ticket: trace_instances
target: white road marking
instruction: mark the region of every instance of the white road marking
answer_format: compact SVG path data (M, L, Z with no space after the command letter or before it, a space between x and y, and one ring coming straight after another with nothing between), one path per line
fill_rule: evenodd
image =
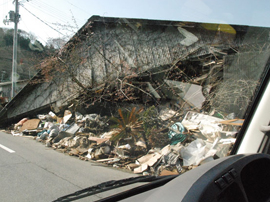
M10 153L14 153L16 152L12 150L5 146L0 144L0 148L1 148L9 152Z

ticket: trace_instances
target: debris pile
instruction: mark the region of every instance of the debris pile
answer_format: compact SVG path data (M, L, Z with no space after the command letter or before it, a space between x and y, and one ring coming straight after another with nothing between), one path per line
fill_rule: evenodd
M69 110L64 111L63 116L57 115L52 111L47 114L41 114L32 119L25 118L16 123L11 133L15 136L33 136L36 141L41 142L47 146L72 156L76 156L82 160L90 160L109 165L118 168L127 169L139 174L148 175L165 175L178 174L182 173L208 161L228 155L235 141L237 133L243 123L243 119L237 119L231 114L225 116L213 111L209 114L192 111L188 111L184 114L178 111L169 108L165 105L160 107L152 106L144 109L139 107L127 108L123 109L119 108L117 112L110 117L97 114L82 114L78 112Z
M15 101L10 103L0 114L13 120L23 118L14 125L12 135L32 135L38 141L43 143L47 146L84 160L89 160L147 175L158 175L179 174L211 160L229 155L244 120L239 118L245 117L245 113L255 91L261 74L257 70L262 71L269 57L269 29L250 27L247 33L247 27L202 23L170 23L165 26L165 22L143 23L139 28L136 20L130 24L126 18L123 22L119 19L107 19L110 24L105 23L103 18L94 25L98 34L84 34L91 30L82 29L83 35L75 35L80 37L91 36L86 43L84 38L73 40L68 43L51 62L43 63L46 71L48 66L53 70L62 70L53 74L52 80L37 87L29 85L19 95ZM99 39L105 37L109 39L105 44ZM46 110L48 114L35 115ZM32 117L22 117L33 112ZM40 95L43 88L46 96Z

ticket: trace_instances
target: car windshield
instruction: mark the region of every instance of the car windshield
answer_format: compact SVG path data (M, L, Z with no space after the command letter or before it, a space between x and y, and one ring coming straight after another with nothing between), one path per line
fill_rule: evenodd
M0 30L0 86L1 98L0 125L3 130L0 134L0 173L4 180L0 184L0 193L4 201L49 201L87 187L107 181L143 175L161 176L182 174L207 162L229 155L233 147L259 87L269 67L270 45L270 21L268 15L269 2L237 1L218 2L197 0L165 1L111 1L105 0L93 1L71 0L67 1L35 0L0 0L2 24ZM92 200L103 198L104 194L96 194Z

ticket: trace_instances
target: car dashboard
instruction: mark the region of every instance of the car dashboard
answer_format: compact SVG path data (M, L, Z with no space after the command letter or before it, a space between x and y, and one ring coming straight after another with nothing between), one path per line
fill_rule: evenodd
M180 175L162 186L143 192L135 194L137 188L129 191L130 195L134 195L133 196L122 199L120 194L101 200L102 201L115 201L119 199L126 202L131 201L145 201L149 202L154 201L168 201L205 202L203 201L212 202L225 202L229 201L248 202L263 202L270 201L270 155L266 154L253 154L247 155L241 154L239 155L229 156L210 162L188 172Z

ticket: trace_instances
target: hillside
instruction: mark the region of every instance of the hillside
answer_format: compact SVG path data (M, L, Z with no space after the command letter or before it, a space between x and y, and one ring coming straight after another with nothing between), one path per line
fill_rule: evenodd
M36 73L37 69L36 65L40 63L42 59L48 56L52 50L44 46L39 42L35 40L31 39L31 35L23 31L18 31L18 38L17 67L17 73L18 79L30 79ZM0 28L0 81L3 82L10 81L11 79L12 66L13 50L13 29L6 29Z

